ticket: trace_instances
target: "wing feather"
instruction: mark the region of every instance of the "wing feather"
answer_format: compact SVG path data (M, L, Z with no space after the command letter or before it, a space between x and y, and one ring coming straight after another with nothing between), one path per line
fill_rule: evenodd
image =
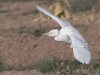
M38 6L36 6L38 10L42 11L43 13L49 16L55 20L59 23L61 27L71 26L69 22L63 20L52 14L52 13L45 9Z
M74 36L71 34L68 35L72 41L71 48L73 48L73 52L76 59L84 64L84 63L89 64L91 59L91 55L89 50L87 49L89 49L86 44L87 43L85 43L80 40L75 36Z

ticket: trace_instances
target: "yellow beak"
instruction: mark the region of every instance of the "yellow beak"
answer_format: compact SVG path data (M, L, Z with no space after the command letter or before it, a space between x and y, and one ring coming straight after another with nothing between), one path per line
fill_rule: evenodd
M52 34L48 32L48 33L41 34L43 35L47 35Z

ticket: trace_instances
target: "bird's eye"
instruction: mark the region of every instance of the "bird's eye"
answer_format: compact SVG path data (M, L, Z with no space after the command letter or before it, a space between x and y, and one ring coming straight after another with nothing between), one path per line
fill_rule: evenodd
M52 32L49 33L52 34Z

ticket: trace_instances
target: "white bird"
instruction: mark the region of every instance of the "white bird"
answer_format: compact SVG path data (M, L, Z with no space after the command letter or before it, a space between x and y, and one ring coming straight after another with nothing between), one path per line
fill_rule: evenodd
M84 64L85 62L85 64L89 64L91 59L91 54L89 50L89 47L87 43L83 37L79 32L80 31L76 30L73 26L72 27L70 23L66 21L61 19L54 15L52 13L45 9L38 6L36 6L38 10L42 11L43 13L49 16L58 22L62 28L61 27L60 32L58 29L54 29L50 31L47 33L46 33L42 35L47 35L53 37L55 37L53 38L57 41L63 41L71 44L70 47L70 48L74 48L73 49L74 56L76 59L77 60Z

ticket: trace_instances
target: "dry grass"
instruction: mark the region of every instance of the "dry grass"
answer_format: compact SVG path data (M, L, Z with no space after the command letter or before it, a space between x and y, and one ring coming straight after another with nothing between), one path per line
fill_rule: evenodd
M94 0L96 1L92 0L84 1L85 0L79 1L79 0L75 2L76 1L63 0L61 1L60 1L57 3L52 3L52 5L51 5L47 8L46 9L50 10L53 14L63 19L65 18L70 19L76 20L78 19L73 16L77 14L74 13L79 13L79 12L83 14L83 18L86 23L89 24L91 22L92 22L98 18L96 17L98 13L98 17L100 14L99 15L100 12L98 0ZM38 16L41 16L34 20L36 21L41 20L43 20L52 19L46 15L44 15L43 13ZM87 4L88 3L90 4Z

